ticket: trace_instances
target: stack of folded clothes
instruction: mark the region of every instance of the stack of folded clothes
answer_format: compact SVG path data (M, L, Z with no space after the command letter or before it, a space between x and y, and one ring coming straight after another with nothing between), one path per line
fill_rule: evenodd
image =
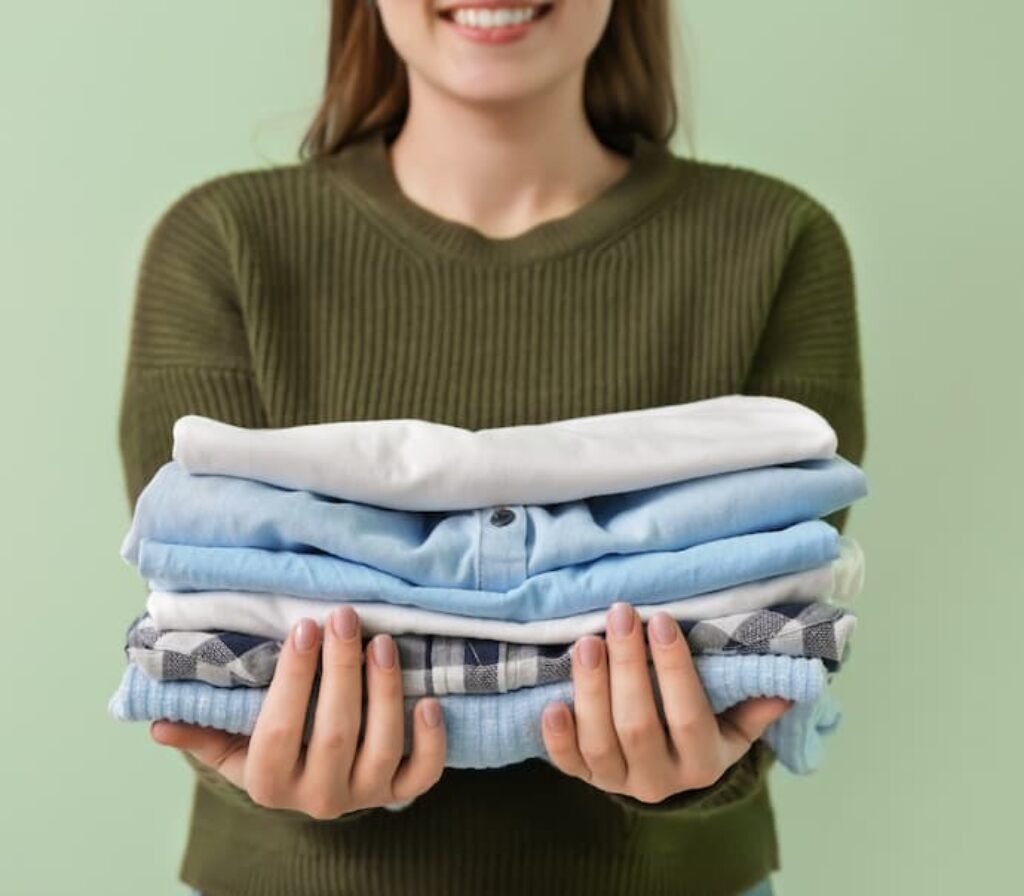
M825 419L794 401L762 396L731 395L686 404L475 431L414 419L354 421L270 429L245 429L199 416L182 417L174 427L173 459L158 470L139 497L121 555L138 570L150 589L145 612L132 623L127 638L128 665L109 707L117 719L182 721L250 734L288 631L303 616L322 622L341 602L355 607L366 635L390 632L398 648L408 711L422 694L439 696L448 736L446 765L483 769L546 756L540 731L541 709L552 700L572 701L570 648L577 637L603 631L607 607L625 599L646 619L661 609L680 621L714 712L756 696L780 696L795 702L762 736L787 768L801 774L819 766L824 737L836 728L840 712L827 684L847 658L856 618L845 605L863 585L864 559L858 544L821 519L866 495L863 471L836 454L836 435Z

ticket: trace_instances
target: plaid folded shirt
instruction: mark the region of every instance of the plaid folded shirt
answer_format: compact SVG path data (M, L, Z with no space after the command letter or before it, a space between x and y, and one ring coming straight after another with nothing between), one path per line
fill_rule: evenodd
M399 655L405 695L494 694L571 679L571 645L526 645L485 640L398 634L394 638ZM852 612L825 602L787 603L725 617L680 623L693 654L779 654L819 658L834 672L846 658L857 617ZM160 631L146 613L131 623L125 645L129 661L155 680L194 680L221 687L266 687L271 681L282 645L281 641L235 632Z

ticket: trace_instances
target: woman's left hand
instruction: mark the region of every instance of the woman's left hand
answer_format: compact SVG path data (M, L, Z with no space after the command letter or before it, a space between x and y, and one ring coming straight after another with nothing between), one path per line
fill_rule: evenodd
M765 729L792 704L783 698L762 698L745 701L716 717L712 712L686 642L676 621L665 613L657 613L648 624L648 637L666 722L657 713L645 646L642 620L631 606L620 602L610 609L607 620L607 641L594 635L578 640L572 652L575 714L563 703L548 704L543 715L543 738L552 763L565 773L580 778L601 790L626 795L646 803L657 803L676 793L712 786L728 768L740 759Z

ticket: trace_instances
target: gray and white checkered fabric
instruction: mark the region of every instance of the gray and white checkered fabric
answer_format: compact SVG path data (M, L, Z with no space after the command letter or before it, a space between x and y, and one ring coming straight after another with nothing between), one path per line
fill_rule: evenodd
M846 645L856 626L856 616L843 608L823 602L780 604L752 612L709 620L683 623L688 642L694 653L752 652L817 657L829 664L839 664L843 659Z
M257 687L266 686L272 677L280 651L280 643L259 637L231 632L159 631L147 613L134 620L127 634L126 651L129 661L140 667L150 677L163 680L195 680L222 687L244 686Z
M571 678L571 655L569 645L524 645L493 641L424 636L399 636L395 638L401 666L405 695L491 693L502 693Z
M406 696L481 693L499 693L571 678L570 647L565 645L547 646L510 644L495 641L409 635L395 637ZM128 631L126 650L129 660L152 678L160 680L195 680L223 687L239 686L262 687L270 684L282 644L278 641L232 632L159 631L147 613L135 620Z
M524 645L484 640L408 635L395 636L405 695L495 694L571 678L571 645ZM821 658L831 671L839 669L857 620L848 610L826 602L785 604L720 618L680 623L692 653L770 653ZM201 681L221 687L264 687L270 684L282 642L234 632L158 631L147 613L134 621L128 632L126 649L130 661L154 679Z

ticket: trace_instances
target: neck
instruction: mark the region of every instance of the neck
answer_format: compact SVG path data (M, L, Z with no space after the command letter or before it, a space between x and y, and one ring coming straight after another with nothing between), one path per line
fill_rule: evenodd
M622 177L629 166L629 159L603 145L591 129L581 104L582 78L582 73L546 94L478 107L426 85L420 79L410 80L410 107L401 131L389 147L391 166L402 192L419 205L444 218L473 227L485 235L497 238L512 237L546 220L570 214Z

